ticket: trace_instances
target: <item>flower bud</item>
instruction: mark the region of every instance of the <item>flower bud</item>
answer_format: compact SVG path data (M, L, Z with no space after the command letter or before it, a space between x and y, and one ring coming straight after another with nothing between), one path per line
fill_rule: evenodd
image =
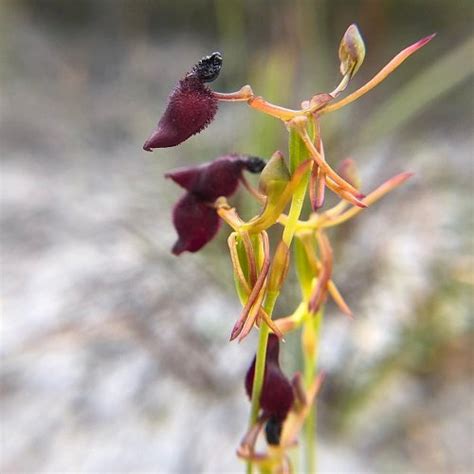
M281 422L285 419L293 403L294 398L292 386L290 382L281 370L279 364L279 341L276 335L270 334L268 340L266 357L264 378L260 400L260 405L263 412L263 416ZM250 398L252 393L255 368L255 358L246 375L245 384L247 394Z
M279 196L284 190L291 178L283 156L281 152L278 151L273 154L260 175L259 186L260 191L267 196L271 200Z
M222 59L220 53L213 53L212 55L202 58L184 78L180 80L169 97L167 107L156 128L143 146L144 150L151 151L155 148L160 148L176 146L195 134L200 132L209 125L214 118L217 111L217 100L212 91L204 84L216 79L221 69Z
M214 208L202 201L196 196L190 193L186 193L178 202L175 206L173 212L173 223L178 235L178 239L172 249L172 253L178 255L185 251L194 252L198 251L211 240L217 233L220 226L220 220Z
M363 62L365 57L365 44L356 25L352 23L346 31L341 41L339 48L340 71L343 76L349 75L349 78L353 77Z
M195 194L204 200L212 202L221 196L229 197L236 191L244 169L254 173L260 172L265 165L265 161L256 157L249 157L244 155L232 154L218 158L212 162L193 167L185 167L169 172L165 176L170 178L186 190Z

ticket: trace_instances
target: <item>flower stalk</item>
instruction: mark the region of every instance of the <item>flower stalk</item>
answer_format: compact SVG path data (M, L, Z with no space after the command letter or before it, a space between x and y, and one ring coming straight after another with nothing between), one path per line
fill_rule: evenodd
M424 38L400 52L365 85L346 97L334 102L346 89L364 61L365 46L357 25L350 25L339 44L340 81L332 92L317 94L301 103L301 109L291 109L272 104L254 93L248 84L236 92L224 93L211 90L207 84L215 80L220 72L224 59L217 52L203 58L178 83L170 96L168 106L144 147L147 151L177 145L206 128L216 115L218 102L245 102L252 108L284 122L289 134L289 161L277 150L267 162L254 156L231 154L200 166L174 170L166 175L186 191L173 210L173 222L179 237L172 250L175 255L197 251L212 240L223 221L232 229L228 243L236 290L242 309L231 331L230 340L242 341L254 329L259 332L255 359L246 377L245 386L250 399L249 427L236 453L247 462L247 473L252 473L255 466L264 474L288 473L292 470L289 453L297 443L300 431L304 431L305 472L316 473L316 416L315 399L324 377L317 373L321 328L327 298L331 297L342 313L352 318L353 313L335 283L333 273L333 252L327 232L329 228L345 223L405 182L412 174L400 173L366 195L362 192L355 164L352 160L344 160L339 168L331 167L320 131L320 120L328 113L338 110L361 97L379 84L411 55L429 42L434 35ZM287 332L300 330L303 361L303 376L297 372L289 382L279 365L279 344ZM274 309L292 262L295 266L302 299L291 315L273 319ZM240 183L261 206L260 213L246 222L228 201L236 191ZM281 237L273 252L267 231L277 223L283 227ZM331 208L323 210L327 190L337 195L341 201ZM253 189L243 172L260 173L259 190ZM255 447L262 432L265 436L267 449L259 453ZM305 219L304 210L308 196L312 211Z

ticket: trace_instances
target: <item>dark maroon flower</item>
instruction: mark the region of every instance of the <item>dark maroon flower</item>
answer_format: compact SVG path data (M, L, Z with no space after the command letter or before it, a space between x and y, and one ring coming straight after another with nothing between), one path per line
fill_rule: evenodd
M167 107L156 128L143 146L144 150L151 151L155 148L160 148L176 146L195 134L201 132L214 118L217 111L217 99L212 92L204 83L214 81L218 76L222 65L222 57L220 53L216 52L201 59L184 78L180 80L170 95Z
M165 176L171 178L179 185L188 191L176 205L173 212L173 222L178 234L178 240L173 247L172 251L176 256L185 251L196 252L213 239L219 229L220 221L213 204L218 197L222 196L229 197L235 192L242 177L243 169L257 174L265 167L265 161L260 158L235 154L220 157L212 162L193 167L186 167L169 172Z
M265 161L257 157L253 157L235 154L231 154L218 158L212 162L193 167L185 167L174 170L164 175L170 178L183 188L205 200L213 202L220 196L229 197L235 192L242 177L243 169L255 173L259 173L265 165Z
M186 193L178 202L175 206L173 212L173 223L178 235L178 239L171 250L173 254L178 255L185 251L194 252L198 251L216 235L220 226L220 220L214 208L207 203L202 201L199 197L191 193Z
M268 341L265 365L265 371L260 402L263 417L268 419L265 430L268 444L279 444L280 435L282 424L286 417L293 403L294 399L293 389L291 384L280 368L279 363L279 341L276 335L270 334ZM252 393L255 368L255 357L246 375L245 382L245 386L247 394L250 398Z

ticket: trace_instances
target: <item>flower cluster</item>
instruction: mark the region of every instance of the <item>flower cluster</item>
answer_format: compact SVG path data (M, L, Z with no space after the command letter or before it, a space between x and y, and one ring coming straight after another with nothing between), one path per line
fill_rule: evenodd
M405 182L412 174L404 173L396 175L366 195L361 190L361 183L354 160L343 160L336 171L328 162L320 129L320 122L324 115L346 106L378 85L404 61L432 39L433 34L402 50L367 83L341 100L337 101L365 60L365 46L357 26L352 24L344 34L339 47L341 81L331 92L317 94L302 102L300 110L287 109L270 103L255 94L248 84L235 93L214 92L206 85L218 77L222 64L221 53L214 53L201 59L179 82L171 94L165 111L153 133L144 145L144 150L175 146L204 129L214 119L219 101L245 102L252 108L283 121L289 133L289 156L287 161L279 150L266 162L259 158L236 154L227 155L196 167L179 168L165 175L187 191L173 209L173 222L179 237L172 250L177 256L185 251L197 252L217 234L222 219L233 229L228 241L236 289L243 308L232 329L230 339L242 340L256 327L260 333L256 356L245 377L245 389L251 400L249 428L237 451L239 456L248 461L248 472L256 464L265 472L291 472L287 450L295 445L302 426L307 423L307 471L313 471L311 436L314 431L312 406L322 380L317 370L319 328L327 298L331 297L343 313L352 318L352 312L336 286L333 275L333 253L327 229L347 221ZM296 374L290 382L279 366L280 341L286 332L301 329L301 344L305 377ZM271 316L288 272L291 246L294 246L294 262L301 293L301 301L292 314L278 319ZM260 213L246 222L227 200L236 190L241 182L261 205ZM284 228L273 254L267 230L277 223ZM327 188L340 198L340 202L330 209L323 210ZM261 174L257 191L246 181L243 171ZM256 452L256 442L264 426L267 452ZM313 210L306 220L301 218L307 193Z

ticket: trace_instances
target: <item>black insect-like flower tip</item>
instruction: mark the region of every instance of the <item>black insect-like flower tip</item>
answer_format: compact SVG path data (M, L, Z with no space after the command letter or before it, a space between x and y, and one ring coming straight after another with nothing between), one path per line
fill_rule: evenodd
M170 178L186 190L193 193L202 199L212 202L221 196L229 197L236 191L244 169L253 173L259 173L264 167L266 162L260 158L236 154L229 154L221 157L211 162L194 167L185 167L169 172L165 176Z
M216 235L220 226L220 220L215 210L208 204L191 193L186 193L178 202L175 206L173 212L173 223L178 235L178 239L171 250L173 254L178 255L185 251L194 252L198 251Z
M216 52L201 59L183 79L179 81L169 97L167 107L157 126L143 146L144 150L151 151L156 148L162 148L176 146L195 134L200 132L209 125L214 118L218 108L217 99L205 83L213 81L218 77L222 64L221 54Z
M191 74L195 75L203 82L211 82L215 80L218 76L220 72L222 65L223 61L221 53L215 52L210 55L202 58L193 68Z
M260 173L263 169L265 166L267 162L261 158L253 156L249 156L248 158L245 166L248 171L252 173Z
M268 418L271 424L268 428L267 439L270 438L269 443L271 444L278 444L278 442L272 443L270 441L279 439L279 430L278 426L284 421L293 403L294 397L292 385L281 370L279 364L279 341L277 335L271 334L268 340L264 378L260 400L260 404L264 417ZM253 362L246 375L245 384L247 395L251 397L253 387L253 383L255 368L255 357Z
M283 421L274 417L270 417L266 423L265 428L265 434L268 444L273 445L279 445L280 443L281 432L282 432Z

